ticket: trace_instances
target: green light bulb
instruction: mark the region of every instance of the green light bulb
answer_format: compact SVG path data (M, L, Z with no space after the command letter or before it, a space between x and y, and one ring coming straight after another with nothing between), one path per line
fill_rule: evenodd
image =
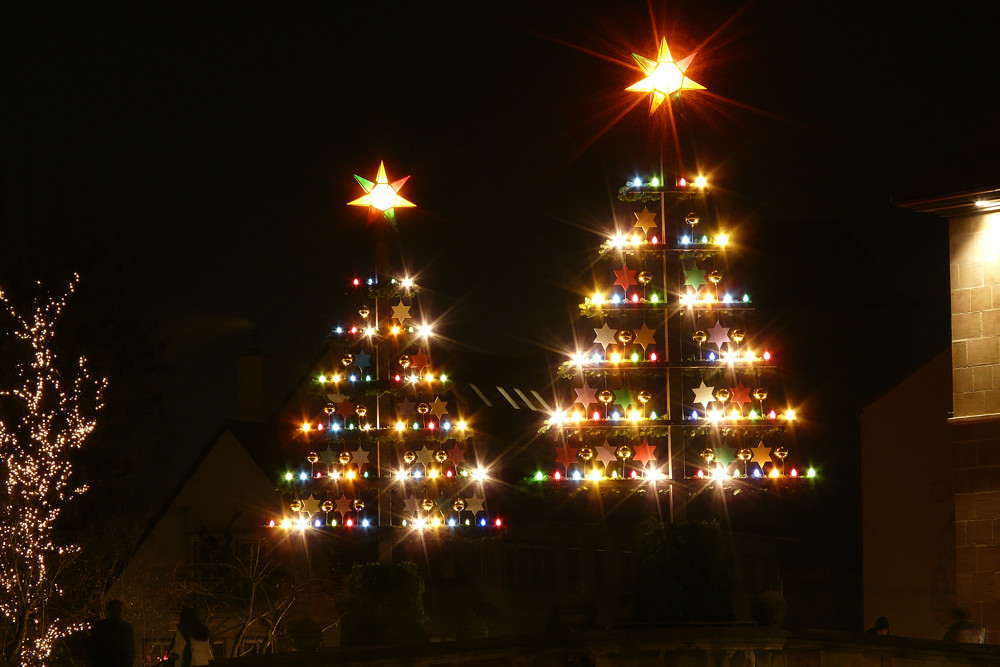
M540 471L537 471L534 477L535 481L543 481L545 478L544 474Z

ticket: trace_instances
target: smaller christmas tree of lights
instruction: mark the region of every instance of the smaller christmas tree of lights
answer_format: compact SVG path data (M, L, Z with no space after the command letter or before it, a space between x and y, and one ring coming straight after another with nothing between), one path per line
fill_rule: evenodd
M383 228L376 249L376 265L373 275L352 278L345 301L352 303L352 319L335 327L330 349L318 366L306 404L307 414L296 434L302 453L302 467L283 474L288 512L271 524L292 529L364 529L393 526L423 532L431 530L494 529L503 525L502 519L489 513L485 494L491 479L489 467L477 451L472 425L462 415L461 403L447 370L433 359L435 332L420 304L418 284L404 272L388 267L388 245L399 237ZM397 194L408 177L390 183L381 163L375 182L356 177L367 194L349 204L369 207L369 222L380 218L395 225L394 206L415 206Z
M593 481L608 485L640 485L659 492L696 490L703 481L724 481L727 485L754 486L812 476L811 469L802 474L789 458L790 430L796 414L778 398L774 358L752 331L753 306L749 294L729 278L729 257L735 241L712 217L707 180L700 176L690 182L681 177L668 185L658 178L630 180L619 191L621 223L600 247L598 287L581 305L581 323L575 334L579 345L560 369L566 383L560 406L547 422L556 442L553 468L535 474L535 480L565 483Z

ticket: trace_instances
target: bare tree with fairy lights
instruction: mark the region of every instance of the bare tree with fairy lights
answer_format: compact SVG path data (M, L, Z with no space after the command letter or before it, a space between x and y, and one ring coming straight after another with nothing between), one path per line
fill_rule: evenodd
M60 619L53 611L53 604L63 593L59 583L81 549L77 545L64 543L58 537L57 522L66 504L88 489L74 480L71 453L83 446L97 425L95 416L101 407L105 380L90 377L83 357L68 362L55 353L56 325L80 279L76 275L63 295L37 299L25 316L0 289L1 320L0 331L0 533L0 660L13 665L45 665L57 639L76 629L71 619Z

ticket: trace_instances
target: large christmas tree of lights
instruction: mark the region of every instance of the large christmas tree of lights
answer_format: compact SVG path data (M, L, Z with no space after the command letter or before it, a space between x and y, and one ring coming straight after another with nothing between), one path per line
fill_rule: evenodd
M575 349L560 370L563 392L547 426L556 446L552 468L535 472L534 480L562 485L585 484L669 499L671 516L682 516L688 495L710 484L734 490L793 484L801 477L812 477L812 470L800 471L790 458L795 413L781 398L775 360L752 328L754 308L748 292L731 278L729 260L737 244L716 216L708 182L702 175L687 178L637 177L620 187L617 221L600 248L595 277L598 284L582 304ZM636 56L646 78L628 89L651 94L651 113L684 91L704 88L684 75L692 56L675 63L664 39L656 61Z
M490 474L478 457L471 426L462 416L460 402L446 369L438 367L432 355L435 332L420 304L418 284L400 269L390 268L388 248L398 242L398 235L382 223L375 254L375 269L372 275L351 277L345 301L353 306L351 319L335 327L329 350L319 364L305 401L308 413L297 429L296 442L301 454L301 466L284 473L285 515L272 524L298 530L360 530L392 526L415 531L496 529L503 520L489 514L485 496ZM369 207L369 222L389 223L395 228L394 207L414 205L398 194L406 178L389 182L382 164L374 182L355 176L366 194L349 204Z

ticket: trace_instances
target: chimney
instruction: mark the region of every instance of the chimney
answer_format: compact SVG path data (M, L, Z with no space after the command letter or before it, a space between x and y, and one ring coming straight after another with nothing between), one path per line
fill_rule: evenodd
M267 405L266 357L259 348L253 347L238 357L238 416L239 420L262 423L266 421L268 416Z

